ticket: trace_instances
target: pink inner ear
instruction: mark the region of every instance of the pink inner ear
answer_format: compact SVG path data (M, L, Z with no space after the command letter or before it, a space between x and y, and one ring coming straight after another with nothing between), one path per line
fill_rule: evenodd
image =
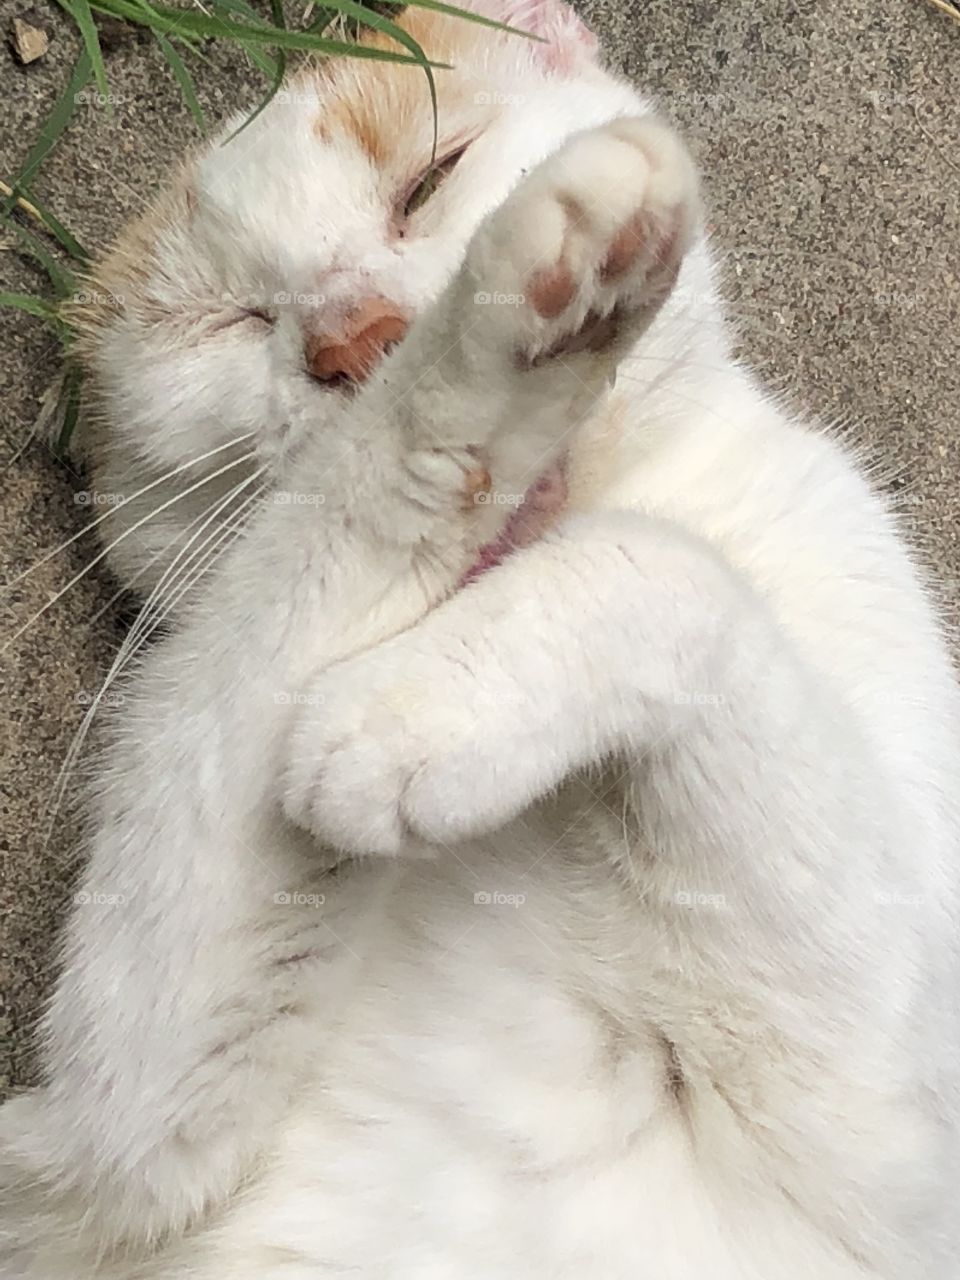
M597 38L569 5L561 0L472 0L471 7L488 17L541 37L547 44L536 49L537 57L552 70L564 71L571 68L583 54L592 55L597 51Z

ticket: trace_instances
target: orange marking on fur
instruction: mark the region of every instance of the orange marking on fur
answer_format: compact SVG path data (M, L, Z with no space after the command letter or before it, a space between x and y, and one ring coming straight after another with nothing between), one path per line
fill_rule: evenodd
M330 107L330 118L346 132L350 134L360 149L378 169L383 166L392 149L389 145L389 135L374 91L369 97L345 98Z
M479 495L489 493L492 486L492 478L488 469L483 466L467 472L464 481L464 490L465 506L469 507L475 504Z
M347 134L376 167L389 173L401 185L417 176L430 160L420 124L430 110L429 88L421 70L414 66L336 58L323 64L324 123L331 135ZM503 38L487 28L439 13L412 7L395 18L396 23L417 41L430 59L460 68L484 65L485 46ZM478 85L462 73L436 73L436 87L441 131L446 120L462 118L464 106L470 102ZM367 29L359 38L361 46L397 53L399 47L390 36Z

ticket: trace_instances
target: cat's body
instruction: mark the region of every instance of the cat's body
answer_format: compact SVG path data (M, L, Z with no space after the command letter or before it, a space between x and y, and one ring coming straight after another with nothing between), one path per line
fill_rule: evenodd
M472 242L466 266L357 396L336 403L336 425L281 452L267 439L275 501L263 506L126 690L95 805L95 834L46 1031L47 1086L0 1111L0 1190L8 1196L0 1257L3 1280L530 1280L806 1280L956 1280L960 1265L954 1194L958 1181L957 697L939 630L886 512L835 444L789 419L728 357L705 248L695 237L696 189L682 150L658 125L623 121L573 139L514 192ZM457 591L510 502L563 459L565 507L550 532ZM532 148L551 153L574 128L645 109L594 71L575 110ZM145 551L116 561L128 578L145 567ZM471 305L475 291L515 302Z

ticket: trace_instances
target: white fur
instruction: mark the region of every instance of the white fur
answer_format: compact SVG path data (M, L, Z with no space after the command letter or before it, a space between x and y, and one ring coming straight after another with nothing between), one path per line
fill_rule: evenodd
M645 121L646 105L591 66L561 83L504 41L490 65L525 98L485 135L431 234L372 272L420 313L411 333L352 402L315 390L294 367L299 332L288 314L269 336L236 333L221 350L147 347L121 328L102 351L117 441L104 469L128 490L195 452L252 429L284 502L267 502L126 688L97 790L90 854L45 1032L46 1085L0 1111L0 1272L5 1280L454 1280L636 1280L951 1280L959 1275L958 1174L957 696L939 630L888 515L840 449L770 401L728 354L703 242L693 244L666 304L650 259L607 285L595 273L613 233L638 208L686 249L697 197L688 162L668 132ZM283 102L262 117L235 168L215 149L201 163L201 186L245 236L210 240L176 241L180 272L211 276L215 242L248 288L254 272L237 246L284 244L290 272L304 276L296 217L278 237L291 171L317 206L356 158L324 154L309 171L307 131ZM499 516L493 503L463 515L454 501L474 449L489 460L496 494L520 494L548 459L569 448L569 508L553 533L457 593L449 593ZM517 364L616 304L631 349ZM546 323L529 304L532 277L563 254L582 285L572 310ZM127 537L113 563L133 577L164 542ZM473 305L475 290L526 295L519 306ZM200 506L167 512L182 530Z

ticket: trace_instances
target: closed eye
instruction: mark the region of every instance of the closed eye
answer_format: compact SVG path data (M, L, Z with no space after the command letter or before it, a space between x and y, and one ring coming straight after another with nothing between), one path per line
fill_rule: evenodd
M214 317L206 333L219 333L243 324L250 323L265 328L271 328L277 317L265 309L257 308L237 307Z
M408 189L401 202L402 217L408 218L427 203L450 174L469 147L468 142L434 165L418 178L414 184Z

